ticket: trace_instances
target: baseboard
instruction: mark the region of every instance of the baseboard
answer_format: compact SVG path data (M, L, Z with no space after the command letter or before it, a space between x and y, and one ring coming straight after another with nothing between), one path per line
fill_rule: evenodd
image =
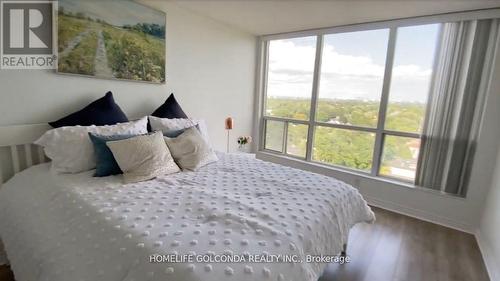
M487 239L484 238L479 228L475 234L476 240L478 244L488 273L491 281L500 281L500 260L497 260L497 257L493 254L491 250L491 246Z
M420 209L411 208L395 203L387 201L382 200L368 196L363 195L366 201L371 205L397 213L416 218L418 219L447 227L471 234L475 234L475 228L467 224L444 217L440 216L424 211Z

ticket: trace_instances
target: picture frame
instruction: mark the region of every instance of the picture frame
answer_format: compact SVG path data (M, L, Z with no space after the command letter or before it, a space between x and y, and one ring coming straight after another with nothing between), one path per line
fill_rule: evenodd
M57 20L57 45L58 63L56 72L60 74L96 78L162 84L166 82L166 13L130 0L87 1L71 0L60 0L58 5Z

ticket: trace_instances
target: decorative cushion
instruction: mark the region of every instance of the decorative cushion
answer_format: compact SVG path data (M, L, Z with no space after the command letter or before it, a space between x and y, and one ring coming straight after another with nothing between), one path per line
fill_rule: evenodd
M151 115L156 117L163 118L188 118L188 117L182 109L181 107L176 100L173 93L172 93L162 105L154 111Z
M101 135L123 135L127 134L134 135L147 134L147 116L140 120L108 126L81 126L61 127L47 131L44 135L35 142L35 144L42 146L46 155L52 160L52 170L58 173L77 173L90 170L96 167L96 159L94 153L94 147L88 135L89 132Z
M175 163L169 150L163 139L162 132L157 132L149 135L138 136L122 140L106 142L110 149L120 168L124 174L124 182L129 183L143 181L151 179L161 175L175 173L180 171L179 167Z
M83 126L87 126L96 125L94 126L112 125L129 121L119 106L115 103L112 92L107 92L105 96L89 104L89 105L82 109L58 120L53 122L48 122L52 127L57 128L65 126L74 126L78 125Z
M174 138L180 135L189 128L185 128L183 129L171 130L163 131L163 134L165 137ZM199 127L199 125L193 126L197 129L200 130Z
M112 175L122 174L123 173L115 159L110 149L106 144L109 141L113 141L127 139L138 135L114 135L108 136L96 135L92 133L88 133L91 140L94 146L95 155L96 159L96 170L93 177L104 177Z
M186 129L197 125L204 139L210 144L206 125L204 120L196 120L184 118L176 118L172 119L164 118L160 118L152 116L149 116L149 123L151 126L152 131L161 131L165 134L171 131Z
M169 148L174 159L179 166L184 170L188 170L195 171L199 168L213 162L217 161L218 159L216 155L204 139L200 133L194 126L185 130L182 134L175 138L164 137L166 143Z

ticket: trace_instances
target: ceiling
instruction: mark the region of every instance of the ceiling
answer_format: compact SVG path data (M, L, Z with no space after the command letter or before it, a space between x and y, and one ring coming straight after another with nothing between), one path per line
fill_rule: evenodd
M389 19L401 18L433 14L467 10L500 7L500 0L389 0L385 1L369 0L325 0L321 1L313 0L224 0L166 0L193 12L206 16L223 23L255 35L261 35L304 30L316 28Z

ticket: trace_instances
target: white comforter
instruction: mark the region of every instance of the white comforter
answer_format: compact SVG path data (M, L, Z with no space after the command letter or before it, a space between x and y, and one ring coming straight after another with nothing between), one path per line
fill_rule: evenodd
M316 281L327 264L302 262L244 263L189 262L150 263L150 254L185 254L191 255L204 254L215 257L221 254L251 256L255 254L282 255L296 255L302 258L306 255L337 254L347 239L349 229L358 222L372 222L375 216L356 189L336 179L260 161L245 155L218 155L221 160L196 172L186 172L165 176L142 183L122 185L120 176L93 179L91 172L74 175L52 175L47 164L35 166L17 175L0 190L0 234L17 281L45 280L49 281L148 280L188 281L201 280L281 280Z

